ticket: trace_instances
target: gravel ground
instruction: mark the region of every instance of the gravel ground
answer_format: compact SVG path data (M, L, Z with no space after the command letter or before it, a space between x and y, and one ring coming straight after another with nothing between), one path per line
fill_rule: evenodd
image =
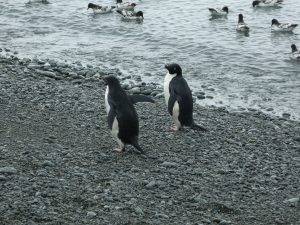
M203 108L196 105L195 120L205 126L211 131L204 133L188 129L178 132L169 131L171 120L161 95L162 90L154 84L146 84L141 82L139 77L132 77L138 84L134 85L126 77L121 78L129 92L142 93L155 96L156 104L140 104L136 105L140 121L140 144L150 157L146 158L134 152L132 147L128 147L126 152L121 154L110 151L118 145L113 139L107 127L104 99L104 87L100 77L106 74L115 74L122 77L120 72L110 69L84 67L78 62L73 65L61 64L52 60L46 61L11 58L0 57L0 224L26 225L41 224L116 224L124 225L171 224L189 225L224 224L268 225L273 224L296 225L300 223L300 123L286 118L271 117L258 112L231 113L222 108Z

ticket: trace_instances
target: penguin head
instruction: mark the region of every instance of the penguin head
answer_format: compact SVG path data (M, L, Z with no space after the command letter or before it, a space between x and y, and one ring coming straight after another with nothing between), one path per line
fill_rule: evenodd
M277 19L272 19L272 25L279 25L279 23Z
M142 11L138 11L136 14L137 17L142 17L143 20L144 16L143 18L143 12Z
M293 52L294 52L298 51L296 45L294 44L291 45L292 51Z
M167 64L166 63L165 68L168 70L169 74L174 75L176 74L178 76L182 76L182 71L181 67L177 64L175 63L171 63L173 64Z
M228 14L229 10L227 6L225 6L221 9L224 11Z
M120 86L120 83L118 79L114 76L105 76L107 77L103 77L103 79L106 85L111 86L109 87L114 86Z
M239 18L238 23L244 23L243 16L242 14L239 14Z
M254 7L258 5L259 5L260 1L256 0L254 2L253 0L252 6Z
M88 7L87 9L91 9L89 8L94 9L98 7L98 6L92 3L90 3L89 2Z

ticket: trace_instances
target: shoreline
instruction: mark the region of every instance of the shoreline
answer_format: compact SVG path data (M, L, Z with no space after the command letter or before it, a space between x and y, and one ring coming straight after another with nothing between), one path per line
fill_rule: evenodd
M26 58L18 58L18 52L5 48L0 48L0 57L8 58L12 57L16 60L22 62L24 66L29 66L29 70L39 69L47 71L49 70L57 74L57 76L49 74L43 73L40 75L48 76L55 79L65 79L74 80L74 84L79 83L98 79L103 75L114 74L120 79L123 88L127 91L134 94L140 94L149 95L154 97L161 94L163 88L162 84L151 82L144 82L141 76L133 74L132 76L124 74L117 68L113 68L103 65L95 67L89 64L85 65L78 61L72 62L68 62L63 60L59 61L50 59ZM211 92L211 88L206 87L202 90L192 91L195 104L197 104L201 107L210 108L221 108L233 113L251 113L258 114L262 113L273 118L281 118L285 120L300 121L300 118L294 117L296 116L289 112L284 112L280 115L273 110L275 109L262 106L260 108L245 106L239 106L231 107L227 105L222 105L210 104L210 99L216 98L212 93L206 93L207 91ZM1 53L6 53L6 56L1 55ZM203 101L207 102L203 106ZM75 68L75 72L71 70Z
M106 69L60 64L53 60L45 61L21 59L15 57L10 59L0 58L0 186L0 224L179 224L296 224L300 222L300 122L278 117L272 117L261 112L230 112L223 108L195 106L195 120L209 129L206 133L185 129L181 132L170 132L171 119L167 112L162 94L162 89L154 84L147 84L136 78L139 84L123 85L130 93L142 93L154 96L155 104L136 104L140 125L140 145L152 157L146 159L134 153L131 146L124 154L115 154L110 150L117 145L107 128L104 95L105 88L100 78L105 75L111 74L120 75L118 70ZM121 79L121 83L129 81L126 77Z

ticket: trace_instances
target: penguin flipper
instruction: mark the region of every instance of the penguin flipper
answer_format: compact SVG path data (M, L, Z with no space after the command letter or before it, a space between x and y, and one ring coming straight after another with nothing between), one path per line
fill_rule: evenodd
M134 104L140 102L147 102L154 103L155 101L149 97L148 97L144 95L139 95L135 94L133 95L129 95L129 97L132 103Z
M145 154L145 153L139 145L138 141L138 137L136 136L135 138L134 136L131 142L131 145L135 147L139 152L141 154Z
M107 116L107 120L109 129L111 130L113 125L114 120L116 116L116 113L113 107L111 105L111 107Z
M170 87L169 90L170 92L170 96L168 102L168 112L171 114L169 115L173 115L173 108L176 101L178 101L178 97L174 89Z

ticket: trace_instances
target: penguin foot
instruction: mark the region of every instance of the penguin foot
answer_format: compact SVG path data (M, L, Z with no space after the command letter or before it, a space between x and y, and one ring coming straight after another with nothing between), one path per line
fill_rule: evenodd
M171 126L170 129L172 131L178 131L179 129L178 128L175 124Z
M113 151L121 153L120 152L126 151L125 150L125 148L114 148Z

